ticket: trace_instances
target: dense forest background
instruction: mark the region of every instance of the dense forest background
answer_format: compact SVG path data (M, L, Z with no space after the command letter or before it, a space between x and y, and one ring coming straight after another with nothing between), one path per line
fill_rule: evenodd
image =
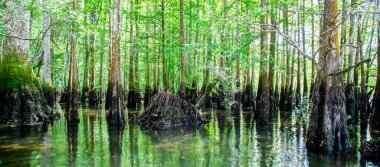
M310 84L315 73L312 69L312 59L317 59L321 29L321 21L323 13L323 3L319 1L290 1L270 0L262 7L259 1L247 0L242 1L188 0L184 2L184 37L181 37L180 13L180 1L152 1L136 0L134 1L121 1L120 25L120 33L119 37L123 86L124 90L128 90L132 82L129 77L134 72L134 88L144 92L147 87L156 87L161 90L164 86L164 72L166 67L166 74L168 89L174 92L178 92L180 88L181 72L181 54L183 45L183 54L185 58L185 82L187 87L201 88L203 82L210 81L216 78L221 78L231 83L231 90L243 89L248 83L252 83L252 90L257 90L258 84L260 56L260 33L263 27L267 30L265 51L269 58L267 63L271 64L274 77L273 81L273 87L279 90L286 79L291 78L295 87L299 84L302 93L310 90ZM44 37L50 36L51 42L50 48L51 56L51 81L55 88L63 91L67 85L68 77L68 56L70 52L71 22L75 22L77 29L77 51L78 71L81 88L85 88L94 83L95 89L102 92L106 91L109 71L110 20L109 15L112 5L109 1L86 0L77 2L77 16L74 21L71 1L45 1L33 0L29 3L22 3L23 7L30 11L31 32L30 37L31 44L30 55L34 71L39 80L43 80L44 71L43 67ZM339 2L339 24L342 65L347 68L349 64L348 57L354 56L354 61L351 65L355 64L355 57L357 50L357 34L361 35L363 57L366 79L366 85L370 88L374 86L376 77L376 27L377 22L376 3L356 0ZM12 15L12 9L4 8L4 2L1 11L3 16ZM6 35L6 28L3 22L0 30L3 41ZM261 24L260 19L261 15L266 15L265 25ZM226 60L225 65L228 70L223 70L221 60ZM241 85L235 84L236 79L240 81ZM205 78L208 73L210 78ZM237 70L239 75L235 74Z

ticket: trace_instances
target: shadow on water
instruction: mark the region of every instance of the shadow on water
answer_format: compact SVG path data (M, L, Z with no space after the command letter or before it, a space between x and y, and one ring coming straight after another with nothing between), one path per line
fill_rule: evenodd
M275 112L272 121L266 126L257 126L252 112L241 112L209 110L202 112L202 115L209 117L211 122L195 128L178 128L167 130L148 130L129 124L123 127L108 127L105 118L107 111L103 108L95 109L84 107L80 109L80 123L76 126L67 126L64 118L56 122L46 130L42 126L18 127L0 127L0 166L372 166L370 162L360 161L360 156L355 154L336 156L327 156L308 153L305 146L306 127L307 123L298 117L292 112ZM125 110L132 115L142 111Z

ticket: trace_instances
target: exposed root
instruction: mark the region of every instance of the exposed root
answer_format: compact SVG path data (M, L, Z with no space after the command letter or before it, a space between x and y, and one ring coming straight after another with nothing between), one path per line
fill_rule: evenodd
M201 117L201 116L198 112L193 105L172 94L168 92L161 92L153 96L146 109L145 112L138 116L135 116L132 120L132 122L140 126L148 128L157 129L166 129L174 127L183 126L194 126L199 125L206 122Z
M57 119L60 117L59 113L53 112L47 103L46 99L44 97L41 92L38 88L31 88L28 86L24 86L19 89L8 90L4 90L0 92L0 123L17 122L24 124L30 124L38 122L49 122Z

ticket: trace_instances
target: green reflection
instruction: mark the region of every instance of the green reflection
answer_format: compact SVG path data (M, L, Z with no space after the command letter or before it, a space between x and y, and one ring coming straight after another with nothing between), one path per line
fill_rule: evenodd
M256 166L336 166L356 166L360 165L358 157L349 158L332 157L308 154L305 147L306 123L291 112L275 112L272 122L266 126L258 126L255 121L253 112L218 111L214 110L205 111L201 114L210 116L210 122L201 126L158 131L142 129L130 124L123 127L108 127L105 118L107 112L104 108L94 109L84 107L80 109L80 117L81 121L78 126L67 126L64 118L54 123L46 129L41 126L25 127L0 127L0 166L122 166L241 166L245 167Z

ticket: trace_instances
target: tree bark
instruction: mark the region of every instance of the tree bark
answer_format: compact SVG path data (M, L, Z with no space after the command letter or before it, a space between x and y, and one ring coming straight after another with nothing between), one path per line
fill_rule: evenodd
M85 66L83 80L82 91L82 95L81 99L82 103L86 103L87 93L89 89L89 82L88 73L89 75L88 64L89 64L88 62L90 54L89 47L89 41L88 32L86 28L85 33ZM84 19L85 24L87 24L87 14Z
M336 18L338 14L338 0L325 0L324 8L322 36L321 37L321 50L319 60L319 66L311 103L311 112L309 120L309 125L306 145L308 149L316 151L327 152L332 152L341 150L343 148L349 148L347 126L347 118L345 104L345 96L343 90L344 89L343 82L343 78L342 74L336 75L329 75L341 71L339 46L338 39L338 34L335 28L337 24Z
M8 19L5 23L6 33L3 46L4 58L0 68L0 123L18 122L22 124L28 124L38 122L46 122L50 120L48 116L52 114L51 110L46 101L45 97L43 96L40 83L37 79L33 71L29 56L30 48L30 40L23 40L26 39L30 39L30 28L31 12L22 4L29 4L30 0L22 1L9 0L3 4L6 9L12 10L12 12L6 13L3 16Z
M138 59L137 57L138 53L136 53L136 38L137 34L135 33L135 29L137 33L137 23L134 22L138 19L136 19L135 10L135 1L133 0L131 2L131 9L130 30L130 37L131 41L130 52L130 57L129 80L129 84L128 101L127 106L131 108L136 108L141 101L140 93L139 92L138 87L139 89L138 82L137 69L138 63L137 65Z
M297 108L299 108L301 103L301 61L301 55L300 51L297 51L297 73L296 88L295 103ZM299 47L301 44L301 31L298 27L300 27L301 26L300 21L300 14L297 14L297 28L297 42ZM298 7L300 10L300 6L298 3Z
M95 34L96 33L92 32L91 37L91 45L90 49L91 59L91 67L90 84L89 101L89 105L96 106L98 105L98 95L96 91L95 84L95 75L96 57L96 49L95 51L96 46L95 42L96 42ZM98 15L97 6L95 3L93 9L93 14L91 18L92 23L95 29L95 26L96 28L98 21L97 22Z
M50 35L51 37L50 24L51 24L50 17L48 13L44 13L43 15L44 25L44 31L46 32L43 40L44 46L43 58L44 60L44 65L43 70L44 68L43 82L49 85L51 85L51 78L50 61L51 57L50 44Z
M164 90L168 90L169 88L168 76L167 71L167 62L165 52L165 4L165 0L161 0L161 15L162 13L161 20L161 40L162 44L161 53L162 59L163 77L163 82Z
M380 16L377 16L377 58L377 74L376 81L375 92L372 107L371 126L370 125L371 131L376 130L380 130ZM380 12L380 5L378 1L377 7Z
M181 49L181 70L180 87L180 96L181 94L183 95L185 94L185 90L186 86L185 81L185 75L184 77L185 71L185 36L186 32L185 27L184 4L184 0L180 0L180 31Z
M276 45L276 31L271 31L270 34L270 39L269 52L270 56L269 61L269 72L268 77L269 77L268 81L269 87L269 94L270 106L270 110L271 114L275 111L276 105L276 99L274 87L274 83L275 63L276 57L275 53ZM274 8L274 6L270 14L270 19L272 26L272 28L276 28L276 12Z
M367 97L367 92L365 82L365 69L364 64L365 63L360 63L360 91L359 102L358 111L360 115L360 131L363 137L365 138L367 130L368 120L368 107L367 109L369 99ZM365 61L364 60L363 55L362 41L361 36L362 36L360 23L361 19L360 15L358 16L357 33L357 45L359 54L359 58L361 62Z
M76 26L75 21L72 22L72 26L71 49L70 67L69 76L69 83L67 91L68 91L68 98L66 112L66 118L68 123L74 125L79 124L78 109L78 102L79 98L78 87L78 83L79 81L77 64L76 57ZM73 9L74 21L76 18L76 0L73 0Z
M307 57L303 56L303 97L308 97L308 90L307 77L307 73L306 58ZM305 14L303 14L302 19L302 44L303 52L306 53L306 42L305 35L306 37L305 30L305 25L306 19ZM303 9L305 9L305 0L303 0ZM314 38L314 36L311 37ZM313 65L313 62L312 63Z
M352 69L348 69L346 82L346 88L345 92L346 98L346 107L347 115L349 116L348 120L348 124L351 125L351 124L355 124L355 117L356 117L355 113L356 105L356 101L355 97L356 97L355 93L354 76L354 72ZM350 46L354 46L354 32L356 27L355 14L351 14L350 17L350 25L351 25L349 29L349 40L348 42ZM349 52L348 55L347 62L347 66L349 67L353 66L353 59L355 52L356 48L351 47ZM356 4L356 0L351 0L351 7L349 12L353 11L354 9L354 5Z
M266 12L260 16L261 27L260 36L260 57L261 55L260 64L260 73L259 80L260 84L259 85L258 92L260 92L260 96L257 100L257 106L256 110L257 114L255 112L255 118L258 122L259 124L264 125L268 123L269 115L269 106L270 108L269 99L269 95L268 74L268 62L267 64L268 58L266 49L267 41L268 36L267 38L266 25L265 27L266 21ZM261 6L265 11L266 4L266 0L261 0Z
M110 78L111 84L111 101L110 112L109 112L107 120L108 120L108 125L113 126L117 126L124 125L125 123L125 116L123 103L122 96L121 75L120 62L120 54L118 38L119 38L119 32L120 10L120 0L113 0L114 9L113 10L113 20L112 33L113 31L112 38L112 48L111 71L111 80Z

